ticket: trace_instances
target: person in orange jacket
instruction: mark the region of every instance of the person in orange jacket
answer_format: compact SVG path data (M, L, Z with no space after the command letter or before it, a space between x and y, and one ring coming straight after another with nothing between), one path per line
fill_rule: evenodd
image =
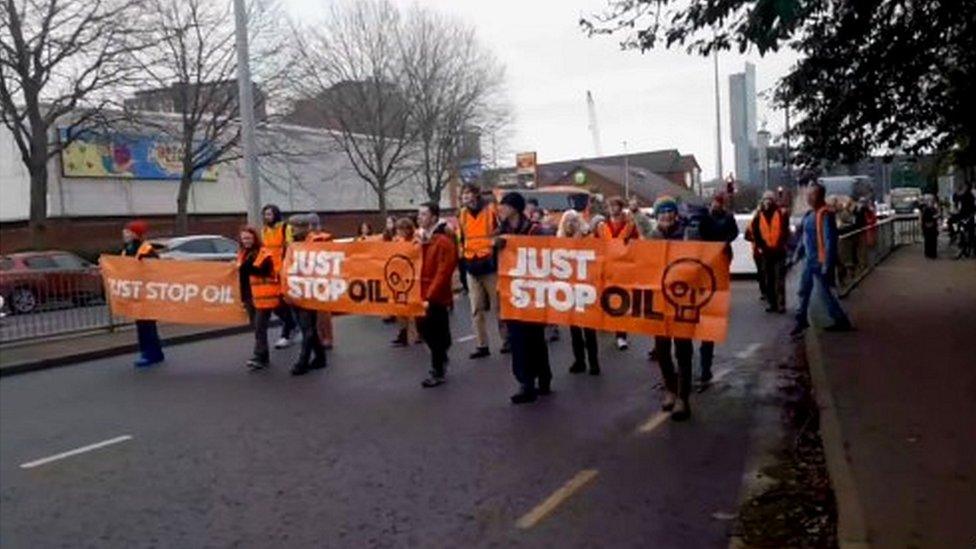
M282 293L279 278L279 273L273 260L273 251L262 245L258 231L252 227L244 227L239 234L239 249L237 259L241 299L245 306L255 335L253 355L247 363L248 368L256 370L268 367L270 362L268 339L268 326L272 312L280 306Z
M137 337L140 356L133 364L137 367L147 367L161 362L165 359L155 320L146 320L136 319L135 323L137 332ZM122 256L134 257L139 260L159 257L150 242L144 241L149 228L148 223L142 220L133 220L126 224L122 232L123 242Z
M262 209L262 217L264 224L261 233L262 246L268 249L272 256L275 271L279 272L286 252L287 246L292 240L292 232L288 224L284 222L282 212L276 204L267 204ZM275 344L275 348L280 349L288 347L294 342L293 335L297 329L294 311L283 299L273 312L282 322L281 336Z
M766 191L763 195L758 209L746 233L746 238L753 242L754 254L757 260L760 288L764 293L767 305L766 312L786 313L785 293L786 261L787 257L787 244L789 236L789 221L775 203L775 194L771 191Z
M418 320L418 325L431 354L431 369L429 377L422 382L422 387L429 388L439 386L445 382L446 366L448 359L447 352L452 342L448 312L453 303L453 275L458 259L455 237L445 221L440 218L440 208L436 202L428 202L420 206L418 213L423 260L421 270L421 292L426 305L426 315Z
M637 228L627 211L627 205L622 197L615 196L607 199L608 215L603 222L595 226L595 236L608 240L621 239L626 243L639 238ZM626 350L629 346L626 332L616 332L616 342L618 350Z

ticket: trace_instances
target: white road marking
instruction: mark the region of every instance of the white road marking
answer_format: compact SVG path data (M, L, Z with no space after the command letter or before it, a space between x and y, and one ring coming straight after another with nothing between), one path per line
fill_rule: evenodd
M762 343L752 343L744 350L736 354L736 358L744 360L749 358L753 355L762 347Z
M591 481L598 475L598 471L594 469L584 469L578 473L552 494L548 498L526 514L517 520L516 526L521 529L529 529L536 525L557 508L558 506Z
M713 377L710 383L716 383L722 379L726 376L732 372L732 368L726 368L716 372Z
M645 434L651 432L664 423L670 416L670 412L662 411L655 414L649 418L636 429L635 434Z
M469 335L463 336L457 339L457 343L461 343L473 340L477 337L473 334Z
M131 440L133 437L128 434L117 437L85 446L43 458L25 463L19 466L23 469L29 469L43 465L69 457L105 447L111 445Z

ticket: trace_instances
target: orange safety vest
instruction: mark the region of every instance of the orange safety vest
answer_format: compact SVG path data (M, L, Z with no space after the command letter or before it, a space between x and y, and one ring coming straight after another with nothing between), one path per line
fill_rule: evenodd
M599 227L600 237L609 240L619 238L628 241L634 237L636 232L636 227L632 221L628 220L619 226L608 217Z
M759 220L760 233L764 242L768 248L774 248L778 247L781 241L783 227L782 226L782 216L778 211L774 211L771 220L767 220L766 216L762 212L758 212Z
M490 258L494 252L493 239L492 237L497 227L497 215L493 205L485 205L477 215L472 214L467 208L463 208L458 216L463 240L463 256L466 260Z
M277 226L265 226L262 231L262 244L263 248L267 248L271 255L275 272L279 272L281 268L287 244L287 225L281 221Z
M826 215L830 210L827 206L823 206L815 212L815 226L817 234L817 247L818 259L821 265L826 265L826 252L825 237L824 222Z
M256 309L275 309L281 303L282 290L278 275L278 271L274 270L270 276L249 276L249 280L253 304ZM260 265L265 261L270 260L274 263L275 252L271 249L262 246L254 260L254 265ZM237 265L239 269L242 265L245 257L245 251L238 251Z

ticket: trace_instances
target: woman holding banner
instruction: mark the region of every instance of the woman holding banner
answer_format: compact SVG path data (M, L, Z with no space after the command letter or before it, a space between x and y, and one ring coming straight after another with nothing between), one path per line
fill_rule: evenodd
M680 421L690 418L690 409L689 400L692 378L693 343L688 339L655 336L654 340L657 360L659 364L665 387L665 393L662 403L662 410L671 411L671 420ZM671 240L685 240L685 231L678 218L678 204L672 197L662 196L655 202L654 209L657 225L652 235L652 239ZM678 359L678 373L675 372L674 358ZM675 357L671 357L673 346Z
M600 224L594 227L594 233L598 238L602 238L607 240L620 239L626 243L640 237L633 221L628 215L626 202L619 195L607 199L608 211L608 217ZM616 342L618 350L627 350L629 346L626 332L616 332Z
M598 354L598 339L596 330L589 328L583 328L571 325L570 330L574 361L569 370L570 373L584 373L587 368L587 357L589 361L589 374L594 375L600 375L600 368ZM560 221L556 236L567 238L581 238L589 234L589 228L581 214L573 210L567 210L563 215Z
M269 367L268 326L272 312L281 305L281 289L275 264L272 258L273 251L263 246L258 231L251 227L244 227L239 236L239 249L237 259L241 299L247 310L251 325L255 333L255 340L253 356L247 363L248 369L257 370Z
M140 357L133 363L137 367L147 367L161 362L165 359L162 349L155 320L135 320ZM121 255L133 257L140 260L147 258L156 258L157 254L150 243L144 241L148 228L148 223L142 220L134 220L126 224L122 234L124 243Z

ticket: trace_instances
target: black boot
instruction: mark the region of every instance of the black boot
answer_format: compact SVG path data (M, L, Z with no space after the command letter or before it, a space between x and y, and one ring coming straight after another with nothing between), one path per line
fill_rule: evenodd
M586 367L584 363L575 360L569 370L570 373L582 373L586 371Z
M304 375L310 372L311 370L308 365L302 364L295 364L289 373L294 376L299 376Z
M470 359L478 359L490 356L489 348L487 346L483 347L479 347L471 354L469 356Z
M511 397L511 402L514 404L521 404L533 402L537 400L537 393L533 387L523 386L520 391Z

